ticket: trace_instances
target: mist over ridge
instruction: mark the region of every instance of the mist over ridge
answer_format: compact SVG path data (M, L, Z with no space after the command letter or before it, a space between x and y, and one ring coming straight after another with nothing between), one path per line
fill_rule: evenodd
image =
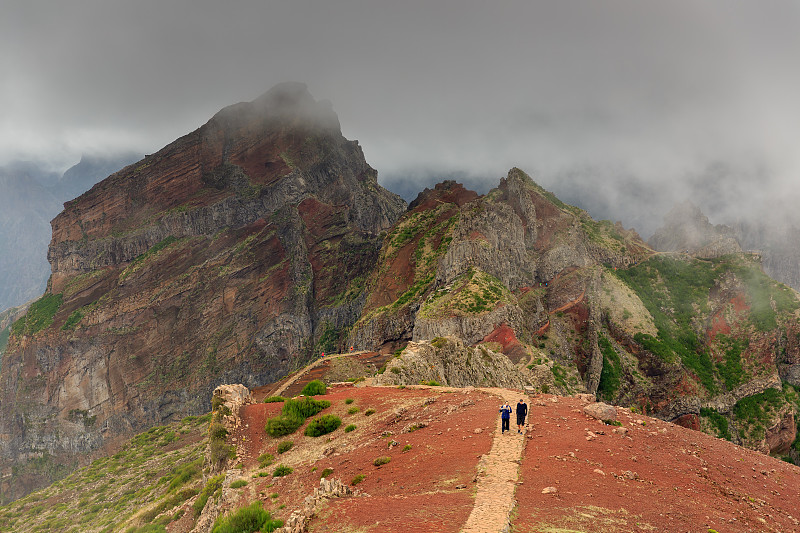
M84 151L126 149L148 154L196 127L229 102L249 101L280 81L306 81L313 95L333 101L346 138L359 140L383 185L396 190L421 190L439 180L421 175L462 173L475 190L492 188L507 169L517 165L566 201L580 205L597 218L619 220L648 237L674 203L690 198L716 223L732 223L741 217L759 220L791 212L775 205L797 203L800 162L795 140L800 137L798 3L781 0L733 4L719 0L698 3L685 0L662 5L620 0L494 6L451 2L368 5L352 0L294 6L236 1L224 6L208 1L99 6L88 0L38 11L22 0L10 1L0 26L6 54L0 64L9 75L0 92L6 111L0 121L0 166L17 159L47 162L60 173Z

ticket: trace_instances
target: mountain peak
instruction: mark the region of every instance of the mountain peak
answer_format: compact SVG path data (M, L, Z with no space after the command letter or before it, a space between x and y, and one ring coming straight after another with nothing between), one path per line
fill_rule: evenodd
M214 116L211 121L235 127L249 122L255 119L285 121L297 126L341 132L339 120L330 102L326 100L319 101L315 100L304 83L296 82L285 82L276 85L259 97L251 102L244 102L225 107Z

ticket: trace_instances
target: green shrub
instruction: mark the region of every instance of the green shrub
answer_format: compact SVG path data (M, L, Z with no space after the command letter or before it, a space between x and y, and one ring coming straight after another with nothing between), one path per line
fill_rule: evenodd
M354 424L349 424L349 425L345 427L344 432L348 433L353 431L358 427Z
M307 396L299 400L289 399L284 402L280 416L269 419L266 424L265 429L268 434L273 437L279 437L291 434L299 428L303 423L305 419L318 413L322 410L330 406L330 402L326 400L316 400Z
M277 448L277 452L278 454L282 454L290 450L293 446L293 441L287 440L280 443Z
M215 468L221 467L227 459L231 459L235 457L235 448L231 445L227 445L224 440L212 440L210 443L210 458L212 466Z
M333 473L333 469L331 468L325 468L322 472L320 477L323 478L325 478L329 476Z
M223 440L227 438L228 432L226 428L222 424L214 422L209 427L209 437L213 440Z
M273 470L273 477L282 477L292 473L294 468L281 464Z
M387 464L391 461L391 457L387 456L383 456L376 458L372 463L376 466L381 466Z
M365 416L370 416L376 412L375 409L369 408L364 413Z
M353 415L351 414L355 414L359 412L359 408L357 407L352 407L348 409L348 414Z
M330 406L330 401L324 400L316 400L307 396L299 400L290 399L285 402L281 412L287 416L291 415L300 417L304 419L315 415L324 409Z
M770 421L770 416L786 403L786 398L783 392L776 389L769 388L758 394L740 399L735 405L733 411L736 420L741 422L749 426L744 433L755 439L763 438L766 430L765 427Z
M714 409L704 408L700 408L700 416L708 419L716 429L717 435L720 438L730 441L732 437L729 431L729 425L728 420Z
M189 464L182 465L173 469L174 476L170 481L167 491L170 492L176 489L196 476L200 474L200 467L202 462L202 458Z
M327 391L325 383L319 380L313 380L305 385L301 392L302 395L306 396L310 396L325 395Z
M335 415L327 414L311 421L306 428L305 433L306 436L317 437L330 433L337 429L342 423L341 419Z
M273 403L282 402L286 401L286 398L281 396L272 396L265 398L262 403Z
M619 355L614 348L609 340L604 335L598 334L598 344L603 357L603 365L600 376L597 393L603 399L610 401L614 400L620 385L621 363Z
M234 513L221 516L217 518L212 529L212 533L238 533L271 532L283 525L282 521L272 519L270 513L262 508L261 502L257 501L246 507L240 509Z
M265 468L270 465L274 462L274 455L267 453L261 455L257 458L260 468Z
M265 428L266 433L275 438L291 434L299 428L303 423L304 419L300 417L280 415L280 416L271 418L267 420Z
M194 502L193 507L194 516L197 517L201 514L209 498L213 495L216 497L217 493L221 494L221 490L225 475L224 474L220 474L209 479L209 480L204 487L196 501Z
M230 488L234 489L241 488L247 485L247 481L241 479L239 480L233 481L230 486Z
M435 337L431 342L432 345L436 348L441 348L448 343L447 339L443 337Z
M423 383L429 386L440 386L440 383L434 380L430 380L430 381Z
M345 404L351 404L355 401L354 400L353 398L349 398L345 400Z
M406 444L403 449L403 453L404 452L408 451L412 449L412 446L410 444Z
M355 486L364 480L366 476L362 474L358 474L351 480L350 484L351 486Z

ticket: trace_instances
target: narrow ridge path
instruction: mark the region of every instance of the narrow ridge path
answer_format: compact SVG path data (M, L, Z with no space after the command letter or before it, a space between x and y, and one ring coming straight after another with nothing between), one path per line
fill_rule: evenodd
M501 533L509 531L510 527L509 519L515 504L514 494L519 477L519 468L527 439L524 434L520 435L517 431L515 415L512 413L511 431L503 435L499 423L496 428L492 448L479 465L479 472L474 507L460 533ZM496 395L504 402L508 402L513 408L520 398L524 398L530 407L530 400L527 395L515 390L495 388L482 388L480 389Z
M365 354L376 353L365 350L359 350L354 352L340 353L336 353L324 356L314 360L296 372L295 374L276 389L268 394L271 396L280 396L291 386L310 371L323 364L334 359L340 359L344 357L353 357Z
M279 396L304 375L312 369L326 361L327 361L344 357L348 357L359 354L364 353L363 351L357 351L348 353L327 355L313 361L300 370L270 395L273 396Z

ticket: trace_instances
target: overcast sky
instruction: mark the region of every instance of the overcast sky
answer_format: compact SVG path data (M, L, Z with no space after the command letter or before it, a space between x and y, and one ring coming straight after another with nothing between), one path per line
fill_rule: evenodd
M332 101L346 137L359 140L385 187L408 190L401 177L416 176L422 186L432 184L436 176L455 173L477 188L494 186L511 166L518 166L566 200L586 207L596 216L620 220L649 236L673 202L693 197L717 223L743 207L800 200L800 1L671 0L499 1L337 1L74 0L68 1L4 0L0 9L0 165L14 159L36 159L64 168L77 162L82 152L135 149L148 154L199 126L225 105L253 99L281 81L303 81L315 97Z

